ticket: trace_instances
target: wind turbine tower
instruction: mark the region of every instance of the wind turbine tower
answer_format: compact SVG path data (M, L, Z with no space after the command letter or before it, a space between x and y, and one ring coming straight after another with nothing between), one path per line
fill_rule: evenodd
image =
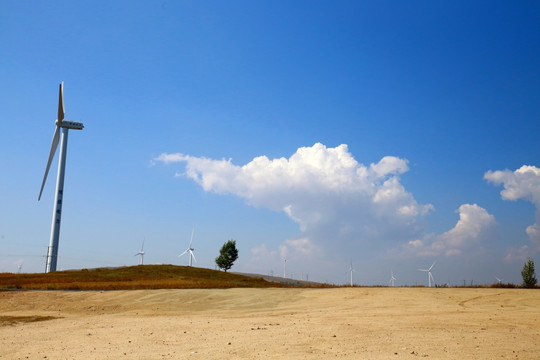
M350 286L353 287L353 275L354 269L352 264L352 260L351 262L349 270L350 274Z
M431 286L431 282L432 280L434 284L435 283L431 271L434 266L436 262L435 262L428 268L430 269L417 269L420 271L429 273L428 274L428 284L430 288Z
M143 249L144 249L144 244L145 240L144 239L142 243L141 250L139 252L134 255L135 256L141 256L141 260L140 265L143 265L143 260L145 253Z
M284 267L283 278L286 278L286 262L287 262L286 258L283 259L284 263Z
M393 270L391 270L391 275L390 282L392 287L396 286L395 285L395 282L396 278L394 277Z
M194 248L192 248L192 243L194 231L194 229L192 229L192 232L189 247L181 254L177 257L180 257L189 252L189 265L191 268L192 264L192 260L195 260L196 263L196 259L194 255Z
M54 204L53 215L51 230L50 242L47 253L46 266L46 272L56 271L57 267L57 261L59 241L62 208L64 184L65 167L67 150L68 134L69 129L80 130L84 128L83 124L79 122L64 120L65 111L63 97L63 81L59 87L59 101L55 132L53 136L50 152L38 199L40 200L52 160L55 154L60 140L60 148L56 188Z

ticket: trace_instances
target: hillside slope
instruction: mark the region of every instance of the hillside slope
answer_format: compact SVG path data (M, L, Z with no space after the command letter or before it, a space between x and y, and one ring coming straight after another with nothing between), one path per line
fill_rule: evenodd
M140 265L128 267L87 269L47 273L22 274L4 273L0 274L0 289L32 289L55 290L118 290L141 289L192 289L249 287L255 288L274 287L286 287L282 284L269 282L262 279L203 268L169 265Z

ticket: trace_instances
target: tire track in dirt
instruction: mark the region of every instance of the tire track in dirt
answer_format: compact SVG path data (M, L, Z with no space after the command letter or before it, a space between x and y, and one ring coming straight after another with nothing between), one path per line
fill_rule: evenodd
M501 293L495 293L497 294L484 295L476 296L459 302L458 304L459 306L467 308L466 304L470 302L475 300L482 299L490 297L499 296L503 294Z

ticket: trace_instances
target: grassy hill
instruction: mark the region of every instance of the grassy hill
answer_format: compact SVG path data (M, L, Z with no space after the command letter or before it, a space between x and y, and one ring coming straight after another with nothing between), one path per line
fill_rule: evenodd
M202 268L168 265L144 265L128 267L88 269L47 273L22 274L0 273L0 289L29 289L52 290L123 290L146 289L185 289L249 287L253 288L274 287L287 287L284 284L269 282L262 279Z

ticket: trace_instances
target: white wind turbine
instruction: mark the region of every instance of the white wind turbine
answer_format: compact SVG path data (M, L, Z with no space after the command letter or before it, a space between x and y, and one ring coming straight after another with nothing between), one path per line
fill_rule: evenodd
M40 200L52 160L55 154L60 140L60 148L57 179L53 215L51 230L50 242L47 253L46 266L46 272L56 271L60 229L63 194L66 156L67 152L68 129L82 130L84 128L83 123L66 120L64 120L65 111L63 97L63 81L59 87L59 101L57 118L56 123L56 128L53 137L50 151L38 199ZM62 130L60 135L60 128Z
M499 279L499 278L495 276L496 280L497 278L498 284L501 284L503 279Z
M390 282L392 287L396 286L395 285L395 280L398 280L394 277L393 270L391 270L391 277L389 282Z
M196 263L196 259L193 252L194 250L194 248L192 248L192 243L194 231L194 229L192 229L192 232L189 247L181 254L177 257L180 257L189 252L189 265L191 268L192 264L192 260L195 260Z
M144 249L144 244L145 240L144 239L142 243L141 250L139 252L134 255L135 256L141 256L141 260L140 265L143 265L143 260L145 253L143 249Z
M353 267L352 262L351 260L349 271L350 273L350 286L353 287L353 272L356 270Z
M18 272L20 275L22 268L22 267L24 263L24 261L23 261L19 264L18 265Z
M428 282L430 288L431 286L431 280L432 282L432 279L435 284L434 279L432 274L431 271L434 266L436 262L435 262L428 268L430 269L417 269L420 271L429 273L428 274Z

